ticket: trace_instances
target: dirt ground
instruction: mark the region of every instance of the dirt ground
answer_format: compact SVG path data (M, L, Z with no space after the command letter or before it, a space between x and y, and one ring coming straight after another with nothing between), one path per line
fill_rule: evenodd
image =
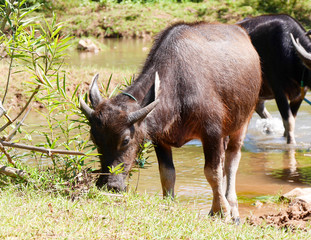
M267 226L271 226L279 228L284 228L292 230L298 230L296 229L306 230L306 226L310 226L311 214L311 204L300 200L295 200L289 203L285 203L281 206L276 207L276 204L269 204L261 207L261 210L249 217L245 217L246 222L252 225Z

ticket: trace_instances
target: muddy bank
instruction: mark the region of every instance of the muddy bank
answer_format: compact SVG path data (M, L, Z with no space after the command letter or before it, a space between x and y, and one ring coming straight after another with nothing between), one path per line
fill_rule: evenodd
M255 215L246 218L246 222L252 225L261 226L272 226L278 228L285 228L291 230L295 230L299 229L302 230L306 230L308 225L310 227L311 213L311 204L300 200L295 200L282 208L279 212L273 211L273 213L260 215L257 216Z

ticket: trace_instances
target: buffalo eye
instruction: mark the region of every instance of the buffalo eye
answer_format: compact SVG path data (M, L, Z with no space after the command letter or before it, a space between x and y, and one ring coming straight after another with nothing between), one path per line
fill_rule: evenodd
M121 147L123 147L127 146L130 140L130 137L125 137L122 142L121 145Z

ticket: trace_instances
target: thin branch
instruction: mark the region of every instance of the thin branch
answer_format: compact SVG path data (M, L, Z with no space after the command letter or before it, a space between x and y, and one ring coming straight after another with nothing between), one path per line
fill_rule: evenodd
M39 84L36 89L35 89L33 93L24 107L21 111L12 121L8 121L4 126L0 128L0 132L1 132L5 129L11 124L15 122L23 113L27 108L30 103L34 97L38 92L41 86Z
M1 99L0 102L0 119L5 113L6 115L6 111L2 104Z
M0 118L4 115L10 123L12 121L10 117L7 115L7 111L6 110L3 106L1 100L0 101Z
M5 91L2 101L3 105L8 91L9 85L11 74L13 62L14 56L14 50L12 50L12 57L10 58L9 71L8 73L6 87Z
M4 115L10 123L11 121L12 123L12 119L5 113Z
M9 136L4 139L9 142L13 138L20 127L23 123L25 119L29 113L31 109L30 107L22 119L16 126L12 132L13 133L9 134Z
M57 69L56 68L52 74L49 75L54 75L59 72L59 70L63 65L65 60L63 59L61 63L59 65Z
M0 173L4 174L11 177L17 177L17 176L22 178L26 176L28 174L25 171L18 169L10 167L4 166L5 165L0 165Z
M7 152L1 142L0 143L0 149L6 156L8 160L8 162L14 166L16 165L14 161L13 161L11 157Z
M22 110L12 121L13 122L15 122L23 113L27 108L34 97L38 92L41 86L42 85L38 85L31 96L26 104Z
M10 47L10 49L19 51L28 53L36 55L39 57L41 57L37 52L24 49L12 47Z
M10 13L11 15L11 9L8 5L8 8L6 10L6 14L5 12L6 17L3 17L3 19L2 23L0 27L0 31L3 32L4 32L7 21L7 18L8 20Z
M24 149L34 151L40 152L48 154L48 156L51 156L55 154L75 155L85 155L84 153L76 151L61 150L55 149L48 149L41 147L29 146L29 145L14 143L9 142L1 140L0 139L0 143L4 146L8 147Z

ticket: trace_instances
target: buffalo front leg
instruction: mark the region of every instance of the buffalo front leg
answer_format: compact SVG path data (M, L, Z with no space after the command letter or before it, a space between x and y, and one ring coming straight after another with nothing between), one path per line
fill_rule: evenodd
M293 115L289 111L289 115L288 119L283 119L283 124L285 129L284 136L285 137L286 137L288 145L289 144L296 144L295 136L294 135L295 123L295 119Z
M158 161L159 167L160 176L163 194L164 197L170 197L174 198L174 190L176 175L172 157L172 151L170 146L163 145L159 144L155 144L155 149Z
M223 186L223 180L224 176L223 167L223 162L225 157L224 144L224 138L215 138L213 139L209 138L202 140L205 158L204 174L205 174L207 180L211 186L213 193L213 198L212 207L210 213L210 215L220 214L221 216L225 217L225 221L230 219L230 206L225 196Z
M247 129L248 121L244 126L233 134L230 135L230 140L227 147L225 155L225 173L227 182L226 193L226 197L231 208L231 217L235 222L239 222L239 217L238 204L236 192L236 176L239 164L241 157L241 150Z

